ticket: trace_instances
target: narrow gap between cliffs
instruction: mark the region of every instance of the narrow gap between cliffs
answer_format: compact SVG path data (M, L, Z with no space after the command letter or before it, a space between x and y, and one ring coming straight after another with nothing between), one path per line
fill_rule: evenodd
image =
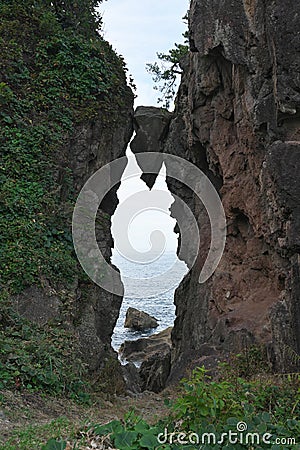
M111 230L114 241L111 261L120 271L125 293L118 319L112 338L112 347L119 352L119 357L122 362L132 361L139 367L142 361L142 356L135 355L135 350L130 356L122 344L126 341L132 341L159 333L173 326L175 316L174 293L187 271L186 264L177 258L178 235L173 231L177 221L170 216L170 208L174 200L166 185L166 171L163 165L151 190L147 186L141 178L143 174L137 163L134 155L128 146L126 154L128 162L121 180L121 184L117 192L119 203L113 216ZM144 312L157 319L157 326L138 329L124 327L126 315L128 308L133 308ZM161 335L170 342L170 329Z

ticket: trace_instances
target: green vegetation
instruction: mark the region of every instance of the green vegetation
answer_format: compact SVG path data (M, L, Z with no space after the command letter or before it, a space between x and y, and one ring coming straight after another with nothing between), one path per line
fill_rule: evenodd
M169 108L171 103L174 99L177 88L177 83L179 76L183 73L180 64L183 58L187 55L189 50L188 39L188 32L183 33L184 43L180 44L175 43L173 48L166 53L157 52L157 55L159 62L149 63L146 66L147 71L151 74L154 82L154 89L159 91L162 96L158 99L158 103L162 103L164 108ZM182 19L187 20L187 15Z
M35 426L30 426L26 427L21 430L16 430L13 435L3 446L0 443L0 450L29 450L41 449L45 436L54 435L59 435L66 432L71 438L75 437L77 431L71 421L64 417L61 417L48 424ZM63 443L60 447L59 441L53 440L51 445L51 443L47 446L47 450L58 450L63 449L67 446Z
M127 94L124 62L97 33L102 20L94 10L99 1L0 0L0 43L1 47L0 70L0 143L1 147L0 180L0 389L69 397L81 403L90 405L90 388L86 380L86 368L79 358L78 342L66 324L54 320L43 326L31 323L18 314L15 307L16 296L29 286L50 286L62 299L75 277L83 278L83 274L78 267L71 240L71 214L76 195L70 158L70 139L78 128L88 121L100 120L104 127L113 126ZM214 433L219 437L230 430L236 430L238 422L246 422L249 432L270 433L273 438L294 438L300 443L300 383L298 374L276 378L267 371L264 357L256 348L237 356L230 365L220 367L221 379L210 379L204 368L195 369L190 379L183 380L181 392L176 400L169 403L171 413L163 420L152 424L130 412L122 421L115 420L105 425L74 426L69 419L62 417L45 425L30 426L15 430L1 449L10 450L38 449L51 437L43 450L68 449L67 439L71 441L74 449L86 448L91 439L110 442L115 448L127 450L142 449L178 449L183 448L174 438L180 433ZM177 44L168 54L158 54L159 59L167 66L149 65L149 70L161 85L162 100L168 106L173 96L181 58L189 51L185 44ZM98 383L99 388L116 390L117 369L112 358ZM157 435L164 432L173 433L173 442L157 445ZM258 448L287 449L296 447L288 444L269 445L262 443ZM231 448L222 444L213 444L202 448L211 449ZM251 449L245 444L239 444L236 449ZM185 444L184 448L196 448Z
M183 380L183 393L171 406L172 414L167 420L151 426L138 418L134 421L114 422L104 426L95 428L95 434L109 434L115 447L122 450L135 449L195 449L195 434L190 442L188 436L194 433L199 436L201 445L202 436L206 433L212 433L217 438L215 443L212 437L210 443L206 440L202 449L222 449L229 448L227 442L217 444L221 439L223 433L236 432L238 422L246 422L248 433L257 433L261 436L267 433L272 434L272 443L278 438L291 438L300 439L300 424L299 420L300 408L300 391L295 388L294 384L287 382L282 386L276 385L267 380L248 382L237 378L234 383L227 381L213 382L207 375L204 369L200 368L194 371L190 380ZM294 445L271 446L263 443L255 448L294 449ZM191 445L180 445L180 433L185 433L185 439ZM251 449L250 445L241 443L235 447L241 449ZM165 443L158 445L157 436L162 433L161 442L165 440L167 430L167 438Z
M59 395L65 395L80 402L89 402L88 385L83 380L86 371L82 362L76 355L80 353L76 346L76 341L71 333L52 324L41 326L29 322L15 313L9 301L1 301L1 321L4 327L0 331L0 389L12 389L32 391L40 391L44 394Z
M0 133L1 155L0 169L1 185L0 203L1 213L0 229L1 241L0 266L1 285L13 293L21 291L27 285L38 283L42 275L50 278L52 282L71 281L77 269L71 239L69 206L74 202L74 193L72 189L72 173L65 147L77 124L96 117L101 109L102 120L109 113L109 120L113 120L113 113L123 101L125 84L124 63L112 50L108 43L95 34L88 39L84 35L86 28L86 21L76 33L74 28L63 27L62 23L69 22L69 8L64 19L56 14L56 8L50 8L45 1L28 1L0 2L0 43L2 51L1 66L2 79L0 83L1 129Z
M239 438L240 442L233 447L239 449L263 449L284 450L296 448L291 438L299 443L300 437L300 379L298 374L296 380L290 377L279 379L269 376L254 379L249 381L232 375L231 369L220 381L211 379L204 368L196 368L189 379L182 380L182 390L177 400L169 402L170 414L167 418L153 425L129 412L123 421L115 420L105 425L97 425L92 427L94 436L109 439L113 447L122 450L156 450L160 449L169 450L202 448L206 450L232 448L226 439L221 443L223 433L236 432L241 423L246 424L247 430L242 431L244 442ZM246 442L247 433L266 437L266 441L271 441L273 445L260 441L259 446L256 437L249 436L250 441ZM179 440L185 439L189 442L183 446ZM277 438L281 439L282 444L275 444ZM200 440L200 444L196 445L196 434ZM209 437L204 433L212 433L208 444ZM157 438L161 432L160 439L160 445ZM253 447L251 439L255 439ZM200 448L203 436L204 442ZM212 436L216 437L215 444ZM185 437L179 434L184 433Z
M113 127L128 94L124 61L97 32L101 24L101 18L94 8L101 2L94 0L69 1L31 0L0 0L0 44L1 48L0 67L0 187L0 315L2 326L0 333L0 384L1 388L39 389L46 393L75 395L80 398L85 369L76 356L76 341L66 329L63 321L42 326L30 324L19 316L14 310L15 296L30 286L48 286L65 302L60 294L61 290L67 291L74 279L86 280L77 263L72 243L71 228L72 211L76 196L74 188L71 141L84 124L99 120L106 127Z

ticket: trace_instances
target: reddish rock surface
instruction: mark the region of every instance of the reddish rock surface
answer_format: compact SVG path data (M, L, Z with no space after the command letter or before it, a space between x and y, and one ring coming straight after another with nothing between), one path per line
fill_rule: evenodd
M172 334L172 360L171 379L190 362L203 354L203 348L211 348L217 352L240 351L246 344L259 343L266 344L275 369L281 371L295 369L300 360L300 277L299 273L300 251L300 63L300 25L298 4L290 0L286 2L259 0L192 0L189 15L189 23L191 52L182 63L183 75L176 102L176 110L168 126L168 133L159 145L163 152L175 154L197 165L210 179L218 191L223 203L227 220L227 240L224 255L214 275L203 285L198 284L199 273L207 254L210 240L210 225L204 209L186 187L171 179L167 180L171 190L188 204L197 218L201 234L201 247L197 262L178 288L175 295L176 319ZM175 202L172 215L177 215ZM147 151L146 147L138 151Z
M171 131L165 149L171 153L177 134L186 133L185 157L199 166L210 178L219 190L228 222L226 249L218 269L208 283L201 286L196 282L200 267L195 267L176 293L177 318L173 332L173 365L176 366L185 353L197 353L206 341L224 350L237 351L248 341L266 343L275 355L275 366L282 371L293 365L292 354L300 354L299 280L300 182L298 176L300 165L299 69L300 60L296 52L300 45L300 24L295 3L290 1L283 5L281 1L226 1L222 3L215 1L193 0L190 11L190 36L192 52L183 66L184 72L177 102L176 117L170 127ZM209 225L200 207L199 216L203 235L209 238ZM204 247L198 263L201 267L205 252ZM177 147L177 154L182 153L182 148Z

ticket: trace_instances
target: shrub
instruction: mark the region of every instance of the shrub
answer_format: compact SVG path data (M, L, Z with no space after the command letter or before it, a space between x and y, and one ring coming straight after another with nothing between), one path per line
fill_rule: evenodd
M278 381L270 378L248 381L239 377L232 383L228 381L213 381L208 375L204 368L197 368L189 379L182 380L182 392L174 402L168 402L171 411L169 416L152 426L132 412L127 414L123 421L115 420L105 425L97 425L93 426L94 435L102 438L106 436L112 447L122 450L163 450L192 449L199 448L206 450L219 450L232 448L233 444L229 439L230 433L238 433L231 438L238 438L238 442L233 446L237 449L263 449L286 450L295 448L295 442L299 443L300 435L300 382L289 379ZM265 435L265 442L261 439ZM186 443L182 444L183 439Z
M42 285L45 278L56 291L61 285L68 286L76 279L85 277L79 268L72 244L71 227L71 213L76 197L69 147L74 132L88 121L101 120L103 127L114 124L124 103L124 97L127 93L124 61L97 32L101 20L95 8L99 1L95 0L70 1L14 0L1 0L0 5L0 43L1 47L0 70L0 144L1 148L0 169L0 288L6 301L0 302L0 315L7 324L0 331L1 346L0 353L0 382L2 387L37 389L50 393L66 393L78 396L84 391L81 380L82 363L75 356L76 343L63 324L40 327L26 321L13 311L14 295L21 292L29 285Z
M22 390L39 391L54 395L66 395L80 402L89 402L89 386L85 380L86 370L78 356L79 352L76 340L71 333L53 324L44 326L30 323L15 312L7 299L2 295L0 306L1 310L1 319L3 326L0 332L0 389L8 388Z

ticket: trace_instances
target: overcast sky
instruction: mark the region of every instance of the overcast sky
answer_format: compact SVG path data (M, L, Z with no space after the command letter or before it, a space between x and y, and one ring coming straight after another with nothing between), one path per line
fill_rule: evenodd
M166 52L177 43L183 42L182 34L186 29L186 25L182 22L182 17L186 14L189 4L189 0L109 0L102 3L100 7L103 16L104 28L104 36L113 46L118 53L123 55L127 64L129 71L132 75L137 86L137 94L136 105L156 105L156 101L159 94L154 90L151 75L147 73L145 67L147 63L152 63L157 59L156 52Z
M150 105L157 106L157 98L159 94L153 88L152 76L146 70L146 63L154 63L157 59L156 52L166 52L177 43L183 42L182 33L187 29L182 19L188 10L189 0L109 0L102 3L100 7L103 19L104 38L110 42L117 53L123 55L130 73L137 87L137 98L134 106L142 105L146 106ZM151 209L135 216L131 224L128 236L134 248L140 251L145 251L149 249L151 231L160 230L164 233L166 240L166 249L175 251L177 247L177 236L172 232L176 221L170 217L168 208L174 200L169 194L169 201L164 213L160 207L157 211ZM128 233L125 229L116 225L123 222L122 217L122 203L136 192L145 191L145 204L148 190L147 186L139 178L141 171L138 175L122 183L117 195L120 201L119 210L121 217L116 214L112 229L116 249L119 243L123 243L122 232ZM167 191L164 172L152 189ZM135 208L137 213L139 208L143 210L143 201L137 198ZM131 156L131 167L137 167L135 158ZM130 167L126 168L123 178L129 174Z
M169 251L176 251L177 247L177 240L178 236L173 231L176 223L175 219L170 217L169 209L174 199L168 190L165 178L165 169L164 164L151 191L140 178L142 173L136 162L135 157L127 151L129 161L122 178L122 182L117 194L119 202L116 212L112 218L112 233L115 243L115 247L119 253L126 257L131 258L133 249L142 252L154 250L150 242L151 233L154 231L162 231L165 243L160 246L157 239L154 243L160 248L164 248ZM157 254L162 254L159 250ZM147 260L142 259L145 263Z

